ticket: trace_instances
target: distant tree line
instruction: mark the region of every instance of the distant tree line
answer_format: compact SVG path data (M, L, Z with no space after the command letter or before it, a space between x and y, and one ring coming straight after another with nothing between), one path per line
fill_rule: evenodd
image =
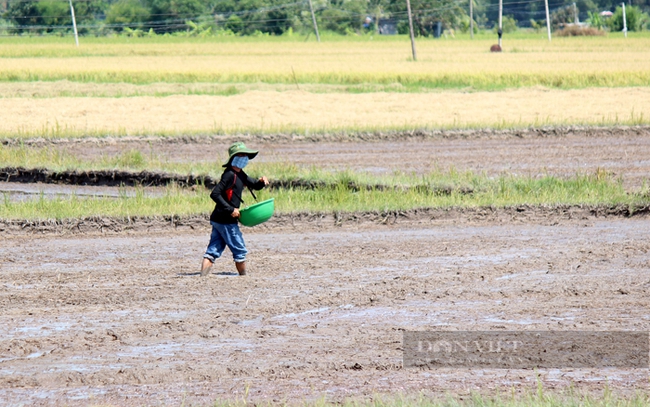
M551 11L551 21L555 28L564 24L575 22L575 11L577 11L578 17L578 21L583 22L588 21L591 15L598 14L603 11L610 11L615 12L621 5L621 1L603 0L549 0L549 7ZM537 1L527 1L503 0L504 4L504 14L515 20L519 27L534 27L541 22L545 25L545 6L543 0ZM488 5L485 9L485 18L489 21L495 21L498 17L498 4L499 0L478 0L483 2ZM627 0L625 6L631 6L639 12L646 13L650 12L650 0Z
M289 32L308 32L313 28L308 0L72 0L80 34L96 35L135 30L141 33L160 34L187 33L201 35L223 32L235 35L251 35L260 34L279 35ZM319 28L343 34L375 31L379 20L392 19L399 33L406 33L408 29L405 0L312 0ZM66 32L71 30L69 0L0 0L3 20L1 28L11 33L43 33ZM411 0L416 36L433 36L439 24L444 29L458 29L465 31L469 28L468 0ZM617 4L609 0L576 0L576 10L572 0L548 0L556 21L571 22L575 17L575 9L581 22L603 10L615 11ZM543 0L504 0L504 25L537 27L545 18ZM474 0L474 12L475 28L492 28L498 18L498 0ZM640 16L639 29L645 27L650 0L633 0Z

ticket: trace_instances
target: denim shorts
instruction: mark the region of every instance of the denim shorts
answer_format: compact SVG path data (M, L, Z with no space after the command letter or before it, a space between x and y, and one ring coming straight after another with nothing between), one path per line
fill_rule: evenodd
M213 262L218 258L220 258L226 246L232 251L234 262L245 262L247 251L243 237L238 224L222 224L211 221L212 229L209 245L203 257L208 259Z

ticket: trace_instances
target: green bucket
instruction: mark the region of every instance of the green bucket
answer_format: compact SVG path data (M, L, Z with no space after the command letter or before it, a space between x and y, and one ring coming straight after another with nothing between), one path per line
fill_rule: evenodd
M240 210L240 216L239 220L242 225L251 227L265 222L271 218L273 214L274 210L274 198L271 198Z

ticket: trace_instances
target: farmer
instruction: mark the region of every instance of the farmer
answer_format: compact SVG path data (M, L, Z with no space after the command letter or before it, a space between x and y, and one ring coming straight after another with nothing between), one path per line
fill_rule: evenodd
M221 256L226 246L228 246L233 255L236 268L240 276L246 275L246 267L245 260L247 251L243 237L238 225L238 219L240 215L239 207L242 201L241 196L245 186L259 191L270 183L266 177L262 177L257 180L250 177L243 171L249 161L257 155L259 151L248 149L243 142L238 142L231 145L228 151L229 157L228 162L223 165L225 169L218 184L213 189L210 196L216 203L215 208L210 217L210 222L212 226L212 230L209 244L203 258L201 269L201 276L208 276L215 260Z

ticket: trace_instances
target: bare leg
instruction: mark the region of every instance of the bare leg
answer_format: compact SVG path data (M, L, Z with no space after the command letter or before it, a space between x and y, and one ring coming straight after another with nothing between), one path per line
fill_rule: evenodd
M236 268L240 276L246 275L246 265L245 261L243 262L235 262Z
M201 276L207 276L209 273L213 265L213 262L206 258L203 258L201 269Z

